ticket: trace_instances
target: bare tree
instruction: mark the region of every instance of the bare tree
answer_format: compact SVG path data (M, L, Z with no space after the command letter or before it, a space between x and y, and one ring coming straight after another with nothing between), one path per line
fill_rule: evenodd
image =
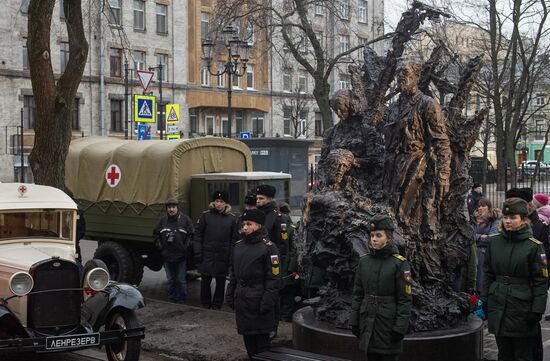
M311 103L311 97L299 88L296 88L291 94L280 99L279 103L284 115L285 123L288 122L288 133L285 130L285 134L290 134L294 138L307 137L308 133L311 129L311 123L307 118L307 113ZM283 124L285 128L287 128L287 124Z
M35 143L29 159L33 174L36 183L54 186L63 189L65 185L65 161L72 135L71 126L74 100L86 63L88 51L88 44L84 33L81 0L63 1L64 12L69 44L69 60L64 72L56 82L51 64L50 31L53 11L56 0L31 0L28 9L28 38L27 42L32 86L36 107L35 134Z
M343 2L331 0L278 0L272 1L262 0L254 2L246 0L219 0L216 12L220 18L215 22L217 26L212 32L219 32L225 25L241 21L253 23L257 31L264 30L265 37L263 41L267 44L266 48L278 55L282 60L294 59L313 79L313 94L323 118L323 128L328 129L333 126L332 113L329 103L330 89L330 77L334 70L341 64L348 64L352 62L351 55L361 49L367 44L372 44L390 38L392 34L383 35L383 19L374 19L375 23L369 28L376 29L376 34L369 34L371 39L360 44L343 49L335 45L338 34L334 29L339 28L341 32L359 38L359 35L346 19L349 19L350 11ZM318 25L315 18L312 14L314 8L326 15L327 31L323 33L318 31Z

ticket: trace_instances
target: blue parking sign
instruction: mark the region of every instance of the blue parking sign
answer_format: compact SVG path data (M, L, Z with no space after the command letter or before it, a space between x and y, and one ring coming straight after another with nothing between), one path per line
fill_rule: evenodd
M248 139L252 138L252 136L251 132L240 132L240 139Z
M138 127L138 140L151 140L151 130L149 125L143 124L139 124Z

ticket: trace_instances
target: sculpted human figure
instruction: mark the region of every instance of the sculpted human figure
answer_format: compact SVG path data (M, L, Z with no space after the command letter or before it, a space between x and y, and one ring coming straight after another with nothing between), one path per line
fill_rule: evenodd
M439 210L442 199L449 190L451 152L444 119L440 105L436 100L422 93L418 88L421 69L421 64L410 62L400 62L396 71L397 85L400 94L398 100L390 106L386 114L385 127L385 142L386 152L384 184L390 196L391 205L403 224L413 232L417 232L422 228L423 233L431 230L435 235L439 216Z

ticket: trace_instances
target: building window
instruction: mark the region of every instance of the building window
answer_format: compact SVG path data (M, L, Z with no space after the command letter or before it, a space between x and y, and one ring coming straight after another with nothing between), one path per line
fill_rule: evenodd
M291 109L288 107L284 107L283 112L283 134L286 135L291 135Z
M110 103L111 108L111 132L122 132L123 130L122 110L123 108L123 100L114 100L112 99Z
M64 0L59 0L60 19L65 19L64 6Z
M209 86L210 84L210 74L208 68L204 67L202 68L201 69L201 85L204 86Z
M146 70L146 53L142 51L133 51L133 55L134 65L136 71L141 70L139 71Z
M253 132L253 136L256 137L263 136L264 130L264 120L263 116L255 116L252 118Z
M221 137L222 136L226 136L231 137L231 135L229 131L229 122L227 118L223 118L222 121Z
M292 90L292 80L291 73L289 70L285 70L284 72L283 70L283 91L286 92L291 92Z
M198 133L198 113L196 108L192 109L189 109L190 130L191 135L192 134L194 134Z
M315 31L315 35L317 39L321 45L322 46L324 46L325 38L324 40L324 35L322 31Z
M214 117L212 116L206 116L206 134L209 135L214 135Z
M307 93L308 89L307 84L307 72L304 70L300 70L298 80L298 84L299 88L298 89L300 93Z
M358 37L358 45L367 45L368 40L365 38ZM364 59L364 48L359 48L358 51L358 55L359 59L365 60Z
M545 94L541 93L537 93L535 97L535 105L540 106L545 105Z
M232 77L232 87L235 88L240 89L240 77L236 74L235 73Z
M134 18L133 25L134 29L139 30L145 30L145 2L142 0L134 0L133 4L134 8L133 14Z
M201 14L201 39L203 40L207 38L208 37L209 25L209 17L210 17L209 13L203 12Z
M540 140L544 139L544 138L546 131L545 121L542 119L539 119L535 120L535 138L536 140Z
M254 66L252 65L248 65L247 68L246 80L247 82L247 89L254 89Z
M28 8L30 0L21 0L21 2L20 9L22 13L28 13Z
M167 20L167 5L157 4L156 5L156 25L157 25L156 29L157 33L165 34L168 33Z
M72 123L72 130L77 131L81 130L80 129L80 103L80 99L75 97L73 106Z
M315 1L314 5L314 9L315 15L320 15L320 16L324 15L324 9L323 5L321 1Z
M350 36L348 35L341 35L339 36L340 42L340 53L343 53L349 51L350 47Z
M253 46L254 44L254 25L252 21L250 19L247 23L247 27L246 30L247 34L246 35L247 38L246 39L249 46Z
M350 0L340 0L340 16L342 20L349 20L350 12Z
M157 76L158 78L162 77L162 81L164 82L168 82L169 81L168 74L169 74L168 69L168 55L166 54L157 54L156 57L157 62L157 66L162 64L162 73L160 72L160 68L157 69Z
M342 74L341 76L340 74L339 86L340 84L340 89L351 89L351 80L349 75L346 75Z
M304 34L299 44L298 48L301 54L307 54L308 52L309 45L309 41L306 35Z
M315 136L322 136L323 134L323 128L322 113L318 112L316 112L315 115Z
M358 6L358 21L362 23L367 23L367 0L357 0L359 1Z
M225 69L225 64L223 63L219 63L218 66L218 73L221 73L221 75L218 75L217 78L218 86L221 87L225 87L225 78L226 74L224 73L223 73Z
M24 129L28 130L29 129L34 129L35 120L36 116L36 108L33 96L29 96L25 95L24 98L24 116L23 114L24 120Z
M110 50L110 76L113 77L121 77L122 71L122 49L112 48Z
M60 71L62 74L65 70L69 60L69 43L67 42L61 42L60 45Z
M238 111L235 112L236 128L236 133L239 134L239 133L244 131L243 122L243 111L238 110Z
M22 61L23 69L29 69L30 66L29 65L28 50L26 42L26 39L25 41L22 48Z
M113 25L121 25L121 1L123 0L109 0L109 14L108 19L109 17L109 23Z
M301 110L299 114L298 126L297 133L298 136L302 136L306 137L307 135L307 110Z

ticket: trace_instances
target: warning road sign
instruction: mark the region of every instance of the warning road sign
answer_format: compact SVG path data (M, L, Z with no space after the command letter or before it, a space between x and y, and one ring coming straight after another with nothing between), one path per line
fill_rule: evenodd
M178 124L179 122L180 115L179 108L179 104L167 104L166 107L166 120L167 124Z
M142 124L138 124L138 140L151 140L151 127L150 125Z
M154 72L150 71L137 70L138 77L144 92L146 92L149 86L154 75Z
M134 95L134 122L141 122L152 123L156 122L156 107L155 96Z

